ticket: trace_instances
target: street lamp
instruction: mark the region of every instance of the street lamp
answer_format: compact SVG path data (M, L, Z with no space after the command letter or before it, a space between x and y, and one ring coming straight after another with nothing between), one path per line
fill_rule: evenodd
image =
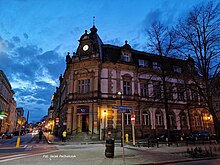
M106 111L105 109L103 113L104 121L104 136L103 137L105 141L106 126Z
M122 111L121 116L121 147L125 146L124 145L124 114ZM123 95L121 91L120 91L117 93L120 97L120 106L122 106L122 95Z

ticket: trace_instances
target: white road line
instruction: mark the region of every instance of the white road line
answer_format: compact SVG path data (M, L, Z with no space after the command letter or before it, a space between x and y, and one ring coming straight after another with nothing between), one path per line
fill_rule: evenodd
M20 158L20 157L28 155L29 154L20 154L16 155L13 155L0 157L0 162L2 162L15 159Z
M23 156L18 155L18 157L10 158L4 160L0 160L0 164L1 162L5 162L8 161L22 158L29 157L37 156L47 154L55 152L56 152L60 151L58 150L54 151L50 151L42 153L34 154L31 155L27 154L23 154ZM16 156L15 154L14 156Z

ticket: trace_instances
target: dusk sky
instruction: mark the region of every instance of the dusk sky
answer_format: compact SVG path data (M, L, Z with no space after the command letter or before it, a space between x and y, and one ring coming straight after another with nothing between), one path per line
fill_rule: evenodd
M123 46L125 39L135 49L143 51L147 51L146 44L147 40L146 29L155 20L160 20L169 25L175 24L178 18L186 13L192 6L208 1L206 0L0 0L0 70L4 71L15 93L14 97L17 103L17 107L23 107L26 115L29 109L30 115L29 122L37 122L45 115L47 115L47 111L51 103L51 97L59 83L59 75L64 73L65 67L65 58L68 51L72 53L76 51L78 44L78 40L85 30L89 30L93 24L93 16L95 16L95 25L98 29L98 33L104 44L111 44L119 46Z

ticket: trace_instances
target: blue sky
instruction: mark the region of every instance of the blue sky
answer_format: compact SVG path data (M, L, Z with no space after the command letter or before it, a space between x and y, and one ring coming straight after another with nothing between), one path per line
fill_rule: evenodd
M178 17L182 16L193 6L208 0L61 0L0 0L0 69L4 71L10 82L15 93L14 97L17 103L17 107L24 107L25 115L29 109L30 113L30 122L37 122L46 114L51 102L51 97L59 83L59 75L63 73L65 69L65 57L68 52L75 52L78 45L78 40L85 30L89 30L93 24L93 16L95 16L95 24L98 29L98 33L104 43L122 46L127 39L129 43L134 49L145 51L147 50L146 46L147 38L145 29L155 20L160 20L169 25L175 24Z

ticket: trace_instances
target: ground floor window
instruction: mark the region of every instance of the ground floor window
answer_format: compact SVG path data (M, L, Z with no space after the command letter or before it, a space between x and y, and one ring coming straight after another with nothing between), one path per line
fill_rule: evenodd
M156 111L155 116L155 124L158 126L162 126L163 125L163 121L162 112L160 111Z
M131 123L131 113L124 113L124 121L125 125L130 125Z
M145 125L150 125L150 119L149 115L147 111L143 111L142 116L142 124Z

